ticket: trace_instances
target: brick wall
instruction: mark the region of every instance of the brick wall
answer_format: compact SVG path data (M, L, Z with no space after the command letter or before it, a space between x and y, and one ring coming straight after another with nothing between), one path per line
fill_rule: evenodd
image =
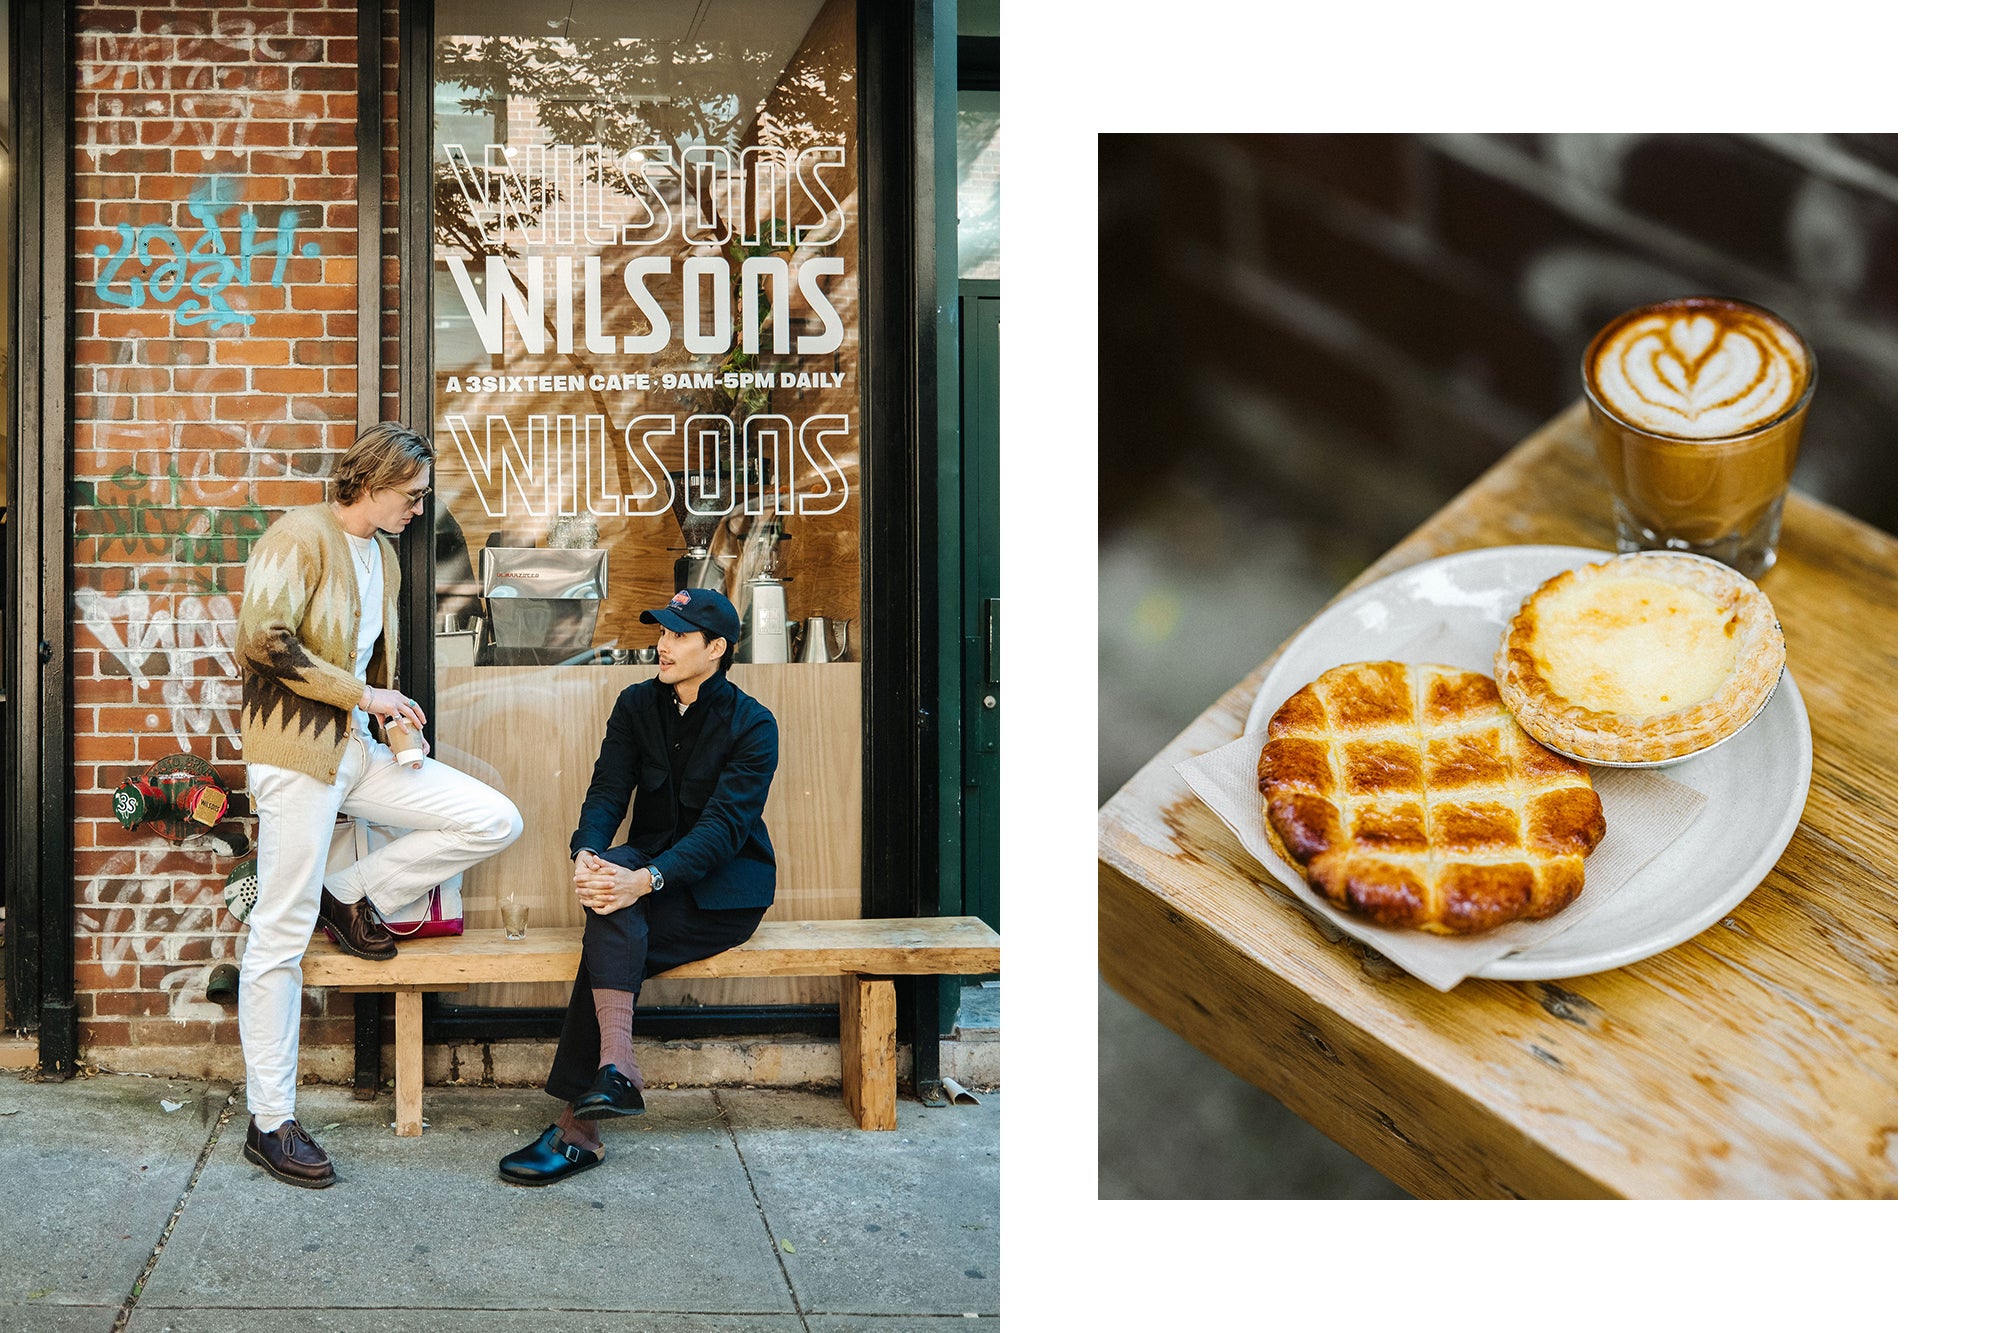
M1896 145L1894 136L1429 135L1423 136L1106 136L1100 150L1101 507L1108 530L1176 505L1176 495L1228 496L1244 511L1314 530L1335 567L1370 558L1403 535L1534 427L1578 397L1577 363L1592 332L1614 313L1647 300L1699 291L1736 295L1770 306L1794 322L1816 347L1822 372L1796 480L1799 487L1891 532L1895 530Z
M240 1069L233 1010L207 1003L203 989L214 963L237 956L242 930L222 905L221 882L236 861L121 828L111 814L111 791L155 759L186 752L211 761L232 790L243 786L233 642L244 560L253 541L283 510L324 499L331 462L355 437L358 349L374 345L357 326L356 11L316 0L261 0L252 8L152 4L82 5L75 14L74 684L77 992L85 1060L130 1068L167 1067L190 1073ZM351 1003L308 991L304 1031L308 1072L338 1059L351 1033ZM383 298L393 332L394 288Z

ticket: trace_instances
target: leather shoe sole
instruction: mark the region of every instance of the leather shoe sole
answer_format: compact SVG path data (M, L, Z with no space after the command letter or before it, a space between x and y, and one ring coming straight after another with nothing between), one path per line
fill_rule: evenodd
M262 1168L267 1174L284 1183L311 1189L327 1188L336 1183L336 1177L330 1168L327 1175L320 1177L301 1176L283 1171L255 1149L246 1143L243 1151L246 1159Z
M322 920L320 926L331 942L342 951L359 958L372 961L386 961L395 957L397 952L396 947L391 944L381 951L365 950L349 942L332 924Z
M588 1150L562 1141L559 1126L551 1125L533 1144L503 1157L499 1164L499 1175L506 1183L526 1187L543 1187L601 1164L606 1156L602 1151L594 1155Z

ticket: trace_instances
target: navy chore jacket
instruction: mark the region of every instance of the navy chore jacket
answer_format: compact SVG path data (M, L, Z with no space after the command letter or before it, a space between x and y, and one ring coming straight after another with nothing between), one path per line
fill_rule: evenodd
M762 815L778 761L778 728L769 710L717 673L702 683L698 704L699 729L688 749L681 791L676 791L664 732L655 701L660 685L650 678L625 689L616 700L570 847L571 859L584 847L607 854L630 804L632 817L627 844L660 869L667 887L687 886L701 909L770 907L775 897L775 856ZM676 804L699 808L699 817L684 837L674 841Z

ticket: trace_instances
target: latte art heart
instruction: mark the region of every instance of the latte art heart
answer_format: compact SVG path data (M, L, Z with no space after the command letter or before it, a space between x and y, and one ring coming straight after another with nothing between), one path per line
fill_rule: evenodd
M1689 301L1673 309L1636 312L1633 318L1601 335L1590 370L1592 385L1604 406L1629 423L1655 433L1695 439L1719 438L1744 432L1782 415L1803 394L1809 374L1806 351L1793 333L1758 311L1729 301Z

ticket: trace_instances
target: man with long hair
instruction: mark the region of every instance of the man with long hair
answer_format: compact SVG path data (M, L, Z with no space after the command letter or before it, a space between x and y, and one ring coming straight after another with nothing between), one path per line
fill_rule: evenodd
M304 952L317 925L349 954L372 960L394 957L396 944L377 913L394 913L442 881L508 847L522 832L521 816L506 795L430 757L404 767L372 727L396 722L420 730L428 720L420 705L396 688L400 571L395 542L429 496L434 450L424 435L387 422L362 432L334 468L331 500L284 513L257 541L249 558L235 649L243 684L242 737L248 787L258 812L258 892L242 953L238 1012L250 1114L244 1155L282 1182L319 1189L335 1183L332 1162L294 1117ZM336 820L343 813L412 831L329 876L325 869Z

